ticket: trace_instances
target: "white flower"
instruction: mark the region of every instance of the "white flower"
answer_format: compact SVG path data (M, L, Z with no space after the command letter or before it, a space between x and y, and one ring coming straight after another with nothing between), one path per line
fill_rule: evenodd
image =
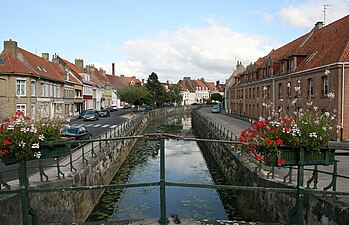
M333 92L329 92L331 93L328 93L328 98L332 100L333 99L335 98L335 94Z
M330 113L326 111L324 114L327 118L328 117L330 116Z
M31 148L39 148L39 143L33 143Z
M44 135L42 134L39 135L39 140L42 141L44 140Z
M34 152L34 157L37 158L41 158L41 152Z

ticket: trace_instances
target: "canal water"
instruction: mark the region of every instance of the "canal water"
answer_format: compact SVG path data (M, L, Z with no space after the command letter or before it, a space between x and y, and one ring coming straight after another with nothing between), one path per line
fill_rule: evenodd
M237 199L233 192L218 191L214 189L182 187L166 187L166 204L168 217L175 214L182 218L192 218L196 220L205 219L243 219L237 208ZM172 140L165 140L165 149L166 181L205 184L226 184L220 170L205 148L200 149L199 144L194 141ZM149 218L160 218L160 199L159 186L156 187L144 187L106 190L95 208L88 219L90 221L123 220L127 220ZM134 148L130 153L127 159L116 174L111 183L126 183L159 182L160 178L160 142L157 140L139 140ZM153 121L147 129L148 133L159 132L170 133L182 136L188 136L193 137L190 114L186 115L173 116Z

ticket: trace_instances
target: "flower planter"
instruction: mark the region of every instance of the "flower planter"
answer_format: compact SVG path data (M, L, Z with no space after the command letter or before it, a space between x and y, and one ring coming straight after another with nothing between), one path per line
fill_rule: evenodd
M282 150L280 156L276 156L272 157L268 160L265 161L265 165L272 166L285 166L308 165L322 165L326 166L331 165L334 163L335 153L335 149L331 148L323 148L319 150L321 151L310 151L304 150L304 159L303 164L300 160L300 151L299 149L295 149L285 146L280 146L281 150ZM281 159L285 160L283 164L281 165L276 161L280 159Z
M71 143L66 143L67 140L57 140L59 141L45 142L41 142L38 151L40 151L41 155L40 159L54 158L67 156L70 154L71 150ZM14 164L19 162L21 160L14 158L16 157L8 157L5 156L1 157L1 161L6 165L9 165ZM28 160L32 160L39 159L34 157L27 159Z
M42 142L40 143L40 147L41 157L39 157L43 159L50 158L54 158L66 156L70 154L71 148L71 143L66 143L66 140L58 140L60 141L46 142Z

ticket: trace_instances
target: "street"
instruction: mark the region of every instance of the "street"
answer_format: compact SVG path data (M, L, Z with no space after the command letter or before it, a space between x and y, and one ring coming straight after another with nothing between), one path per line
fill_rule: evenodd
M101 134L106 132L108 130L121 124L128 119L123 115L130 113L130 109L120 109L117 111L111 112L110 117L101 117L96 121L83 121L83 119L73 118L69 124L74 125L83 124L86 128L86 129L90 131L92 135L92 138L96 138ZM11 180L17 179L18 175L17 167L18 169L18 163L10 165L4 165L0 160L0 180L7 182ZM27 162L28 175L38 172L39 160L31 160ZM56 163L56 159L44 159L41 160L44 167L55 166Z

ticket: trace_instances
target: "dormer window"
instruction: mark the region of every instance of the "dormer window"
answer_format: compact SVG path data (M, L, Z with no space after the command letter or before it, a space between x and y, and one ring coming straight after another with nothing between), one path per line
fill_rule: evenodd
M41 71L43 70L38 66L37 67L39 71Z
M5 60L4 58L0 58L0 64L4 64Z
M295 64L295 57L294 57L290 59L289 62L290 70L291 70L295 69L296 65Z

